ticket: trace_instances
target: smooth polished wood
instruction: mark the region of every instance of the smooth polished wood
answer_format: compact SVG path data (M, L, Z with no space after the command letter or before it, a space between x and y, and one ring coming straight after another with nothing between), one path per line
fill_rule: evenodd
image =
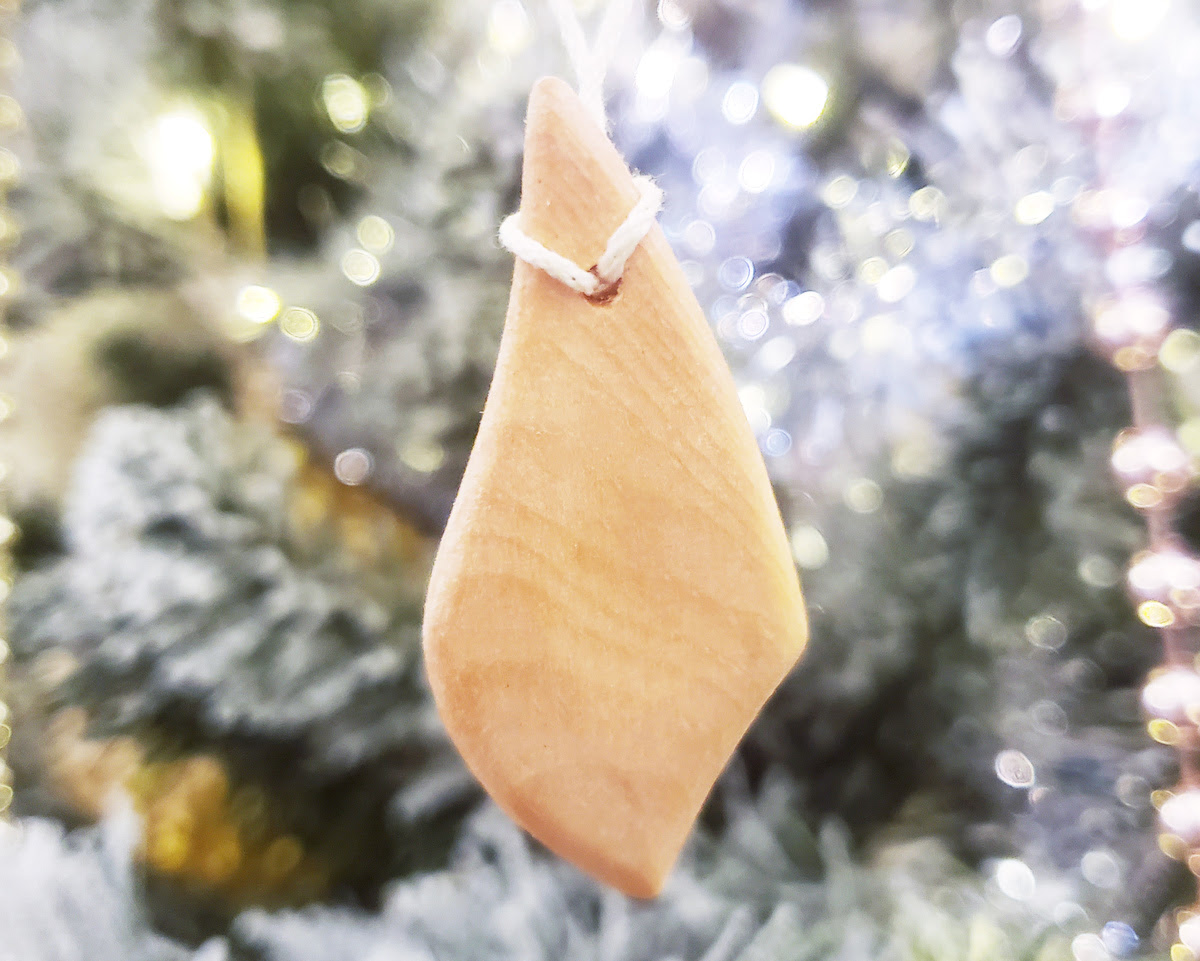
M424 639L428 676L445 726L469 767L500 806L535 837L580 868L632 895L650 898L660 890L706 796L751 721L802 651L808 632L799 582L765 468L717 343L661 230L656 225L629 261L616 298L601 306L518 260L498 364L473 452L435 562L425 608ZM566 84L550 77L537 83L529 100L521 214L524 231L585 267L595 263L613 230L637 201L637 190L623 160Z

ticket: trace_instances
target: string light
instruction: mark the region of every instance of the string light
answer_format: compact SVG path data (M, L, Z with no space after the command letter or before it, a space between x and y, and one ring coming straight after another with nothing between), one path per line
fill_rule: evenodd
M1135 291L1102 303L1093 315L1093 334L1097 345L1122 372L1128 372L1151 369L1157 361L1160 349L1171 336L1170 314L1158 298L1143 291Z
M500 54L511 57L520 53L531 43L533 32L529 17L523 5L517 0L498 0L493 5L489 14L486 33L490 46Z
M1028 277L1029 269L1027 261L1019 255L1015 254L1003 255L992 263L989 272L997 286L1006 288L1018 285Z
M370 103L366 89L357 81L345 74L334 74L326 77L322 83L321 95L325 109L334 127L341 133L356 133L364 128L369 117Z
M1113 290L1091 313L1092 344L1126 377L1130 394L1133 426L1115 438L1111 459L1112 470L1127 501L1145 515L1150 547L1130 560L1126 582L1139 620L1161 633L1163 665L1150 674L1141 692L1148 733L1156 741L1177 748L1180 761L1180 784L1173 792L1155 792L1152 799L1159 810L1159 849L1200 874L1200 679L1194 661L1194 626L1200 619L1200 559L1183 548L1172 534L1172 511L1194 479L1193 454L1162 421L1165 372L1187 369L1200 357L1200 340L1189 332L1172 330L1170 312L1159 296L1142 285L1159 275L1151 263L1153 252L1138 246L1149 207L1147 200L1102 183L1077 195L1072 213L1078 226L1091 233L1107 266ZM1092 112L1078 114L1099 147L1113 142L1105 123L1124 114L1132 99L1131 88L1115 76L1102 76L1091 85ZM1119 40L1133 42L1151 35L1165 15L1169 0L1110 0L1108 25ZM1179 941L1171 950L1172 961L1196 961L1200 956L1200 921L1180 913ZM1131 953L1127 938L1101 936L1087 943L1097 950L1075 950L1076 958L1110 959L1114 954ZM1049 214L1051 203L1040 201L1018 210L1018 221ZM1122 934L1111 922L1103 932Z
M1036 225L1045 221L1053 212L1056 205L1053 195L1046 191L1038 191L1027 195L1018 200L1014 208L1014 218L1020 225Z
M1176 547L1164 547L1137 555L1131 564L1128 574L1128 585L1140 612L1146 605L1156 605L1164 611L1153 619L1141 618L1154 626L1169 626L1178 620L1193 622L1200 613L1200 559Z
M1114 472L1123 486L1126 499L1135 507L1146 511L1174 506L1193 477L1192 460L1170 431L1158 425L1148 424L1121 433L1115 441L1111 461Z
M762 99L769 113L784 126L799 130L809 129L819 120L826 108L829 97L829 84L816 72L802 65L784 63L776 65L769 70L762 82Z
M174 220L188 220L196 216L203 207L211 181L216 150L214 137L203 114L196 107L184 106L167 111L155 119L144 139L144 149L149 169L151 190L163 214Z
M339 481L348 486L356 486L365 482L371 474L374 468L374 463L370 454L362 448L350 448L341 452L336 456L334 464L334 472Z
M395 233L391 225L382 217L375 215L368 215L357 224L356 234L359 241L365 249L379 253L387 252L394 245Z
M5 619L0 616L0 819L7 821L13 799L13 784L12 771L7 762L7 749L12 736L12 716L8 705L7 666L10 650L4 635ZM7 596L11 581L12 558L11 549L20 532L11 517L0 514L0 592L0 605ZM12 222L6 208L6 192L14 185L19 167L15 155L4 147L0 152L0 220L6 223ZM7 299L0 296L0 343L5 344L0 359L8 354L9 337L7 329ZM15 4L4 10L3 33L11 29L11 19L18 9ZM17 64L15 53L0 62L0 70L9 71ZM6 420L13 409L11 399L0 398ZM6 289L14 287L15 275L5 266L3 276L9 280ZM7 465L0 463L0 484L8 477ZM0 39L0 45L9 48L11 42L5 37Z
M283 305L278 294L269 288L258 285L249 285L240 291L236 300L235 309L240 317L253 324L264 325L270 323L279 313Z
M306 343L316 338L319 332L320 324L317 316L313 311L300 307L288 307L281 315L279 321L280 331L289 338L300 343Z
M824 566L829 560L829 551L827 543L824 537L817 528L807 525L799 525L793 531L791 537L791 546L793 555L798 565L807 570L816 570Z
M354 283L360 286L368 286L374 283L381 275L381 266L377 258L366 250L355 248L349 251L343 256L341 264L344 275Z
M1200 676L1192 669L1185 666L1157 670L1143 689L1142 698L1143 707L1149 716L1178 725L1195 723L1200 709Z
M1170 6L1170 0L1112 0L1110 11L1110 24L1113 32L1118 38L1127 42L1141 42L1152 36L1161 24Z
M428 441L413 441L404 445L399 452L399 458L404 465L418 473L426 474L435 472L442 466L445 460L445 449L439 443Z
M757 111L759 102L759 91L753 84L743 81L735 81L729 87L722 101L722 112L727 121L735 125L744 125L752 119Z

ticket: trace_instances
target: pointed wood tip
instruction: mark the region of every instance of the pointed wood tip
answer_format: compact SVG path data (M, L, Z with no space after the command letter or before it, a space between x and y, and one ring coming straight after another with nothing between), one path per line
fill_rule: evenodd
M521 227L528 235L586 269L597 261L614 229L621 224L639 197L626 163L575 92L564 80L550 75L539 80L532 89L527 110L521 205Z
M586 110L578 95L567 82L556 76L547 76L536 81L532 88L528 101L527 112L527 125L532 127L536 123L551 122L559 122L563 119L578 114L586 115Z

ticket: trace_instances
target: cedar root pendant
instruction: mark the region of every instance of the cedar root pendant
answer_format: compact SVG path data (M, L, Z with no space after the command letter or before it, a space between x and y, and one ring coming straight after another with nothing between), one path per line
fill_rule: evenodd
M518 259L495 375L470 460L435 561L425 606L424 645L429 680L444 724L468 766L503 810L556 853L631 896L658 894L711 787L757 712L798 658L808 636L800 586L768 477L724 360L676 259L656 224L630 258L614 298L596 303ZM584 267L595 263L610 236L639 198L632 177L616 150L565 82L549 77L534 86L528 108L520 222L525 233Z

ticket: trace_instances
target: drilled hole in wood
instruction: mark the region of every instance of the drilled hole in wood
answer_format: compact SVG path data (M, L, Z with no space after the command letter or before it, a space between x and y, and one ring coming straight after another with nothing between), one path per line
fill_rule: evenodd
M621 281L619 277L614 283L601 286L593 294L585 295L588 301L594 305L601 306L610 305L616 298L620 291ZM588 272L600 279L597 270L597 265L593 265Z

